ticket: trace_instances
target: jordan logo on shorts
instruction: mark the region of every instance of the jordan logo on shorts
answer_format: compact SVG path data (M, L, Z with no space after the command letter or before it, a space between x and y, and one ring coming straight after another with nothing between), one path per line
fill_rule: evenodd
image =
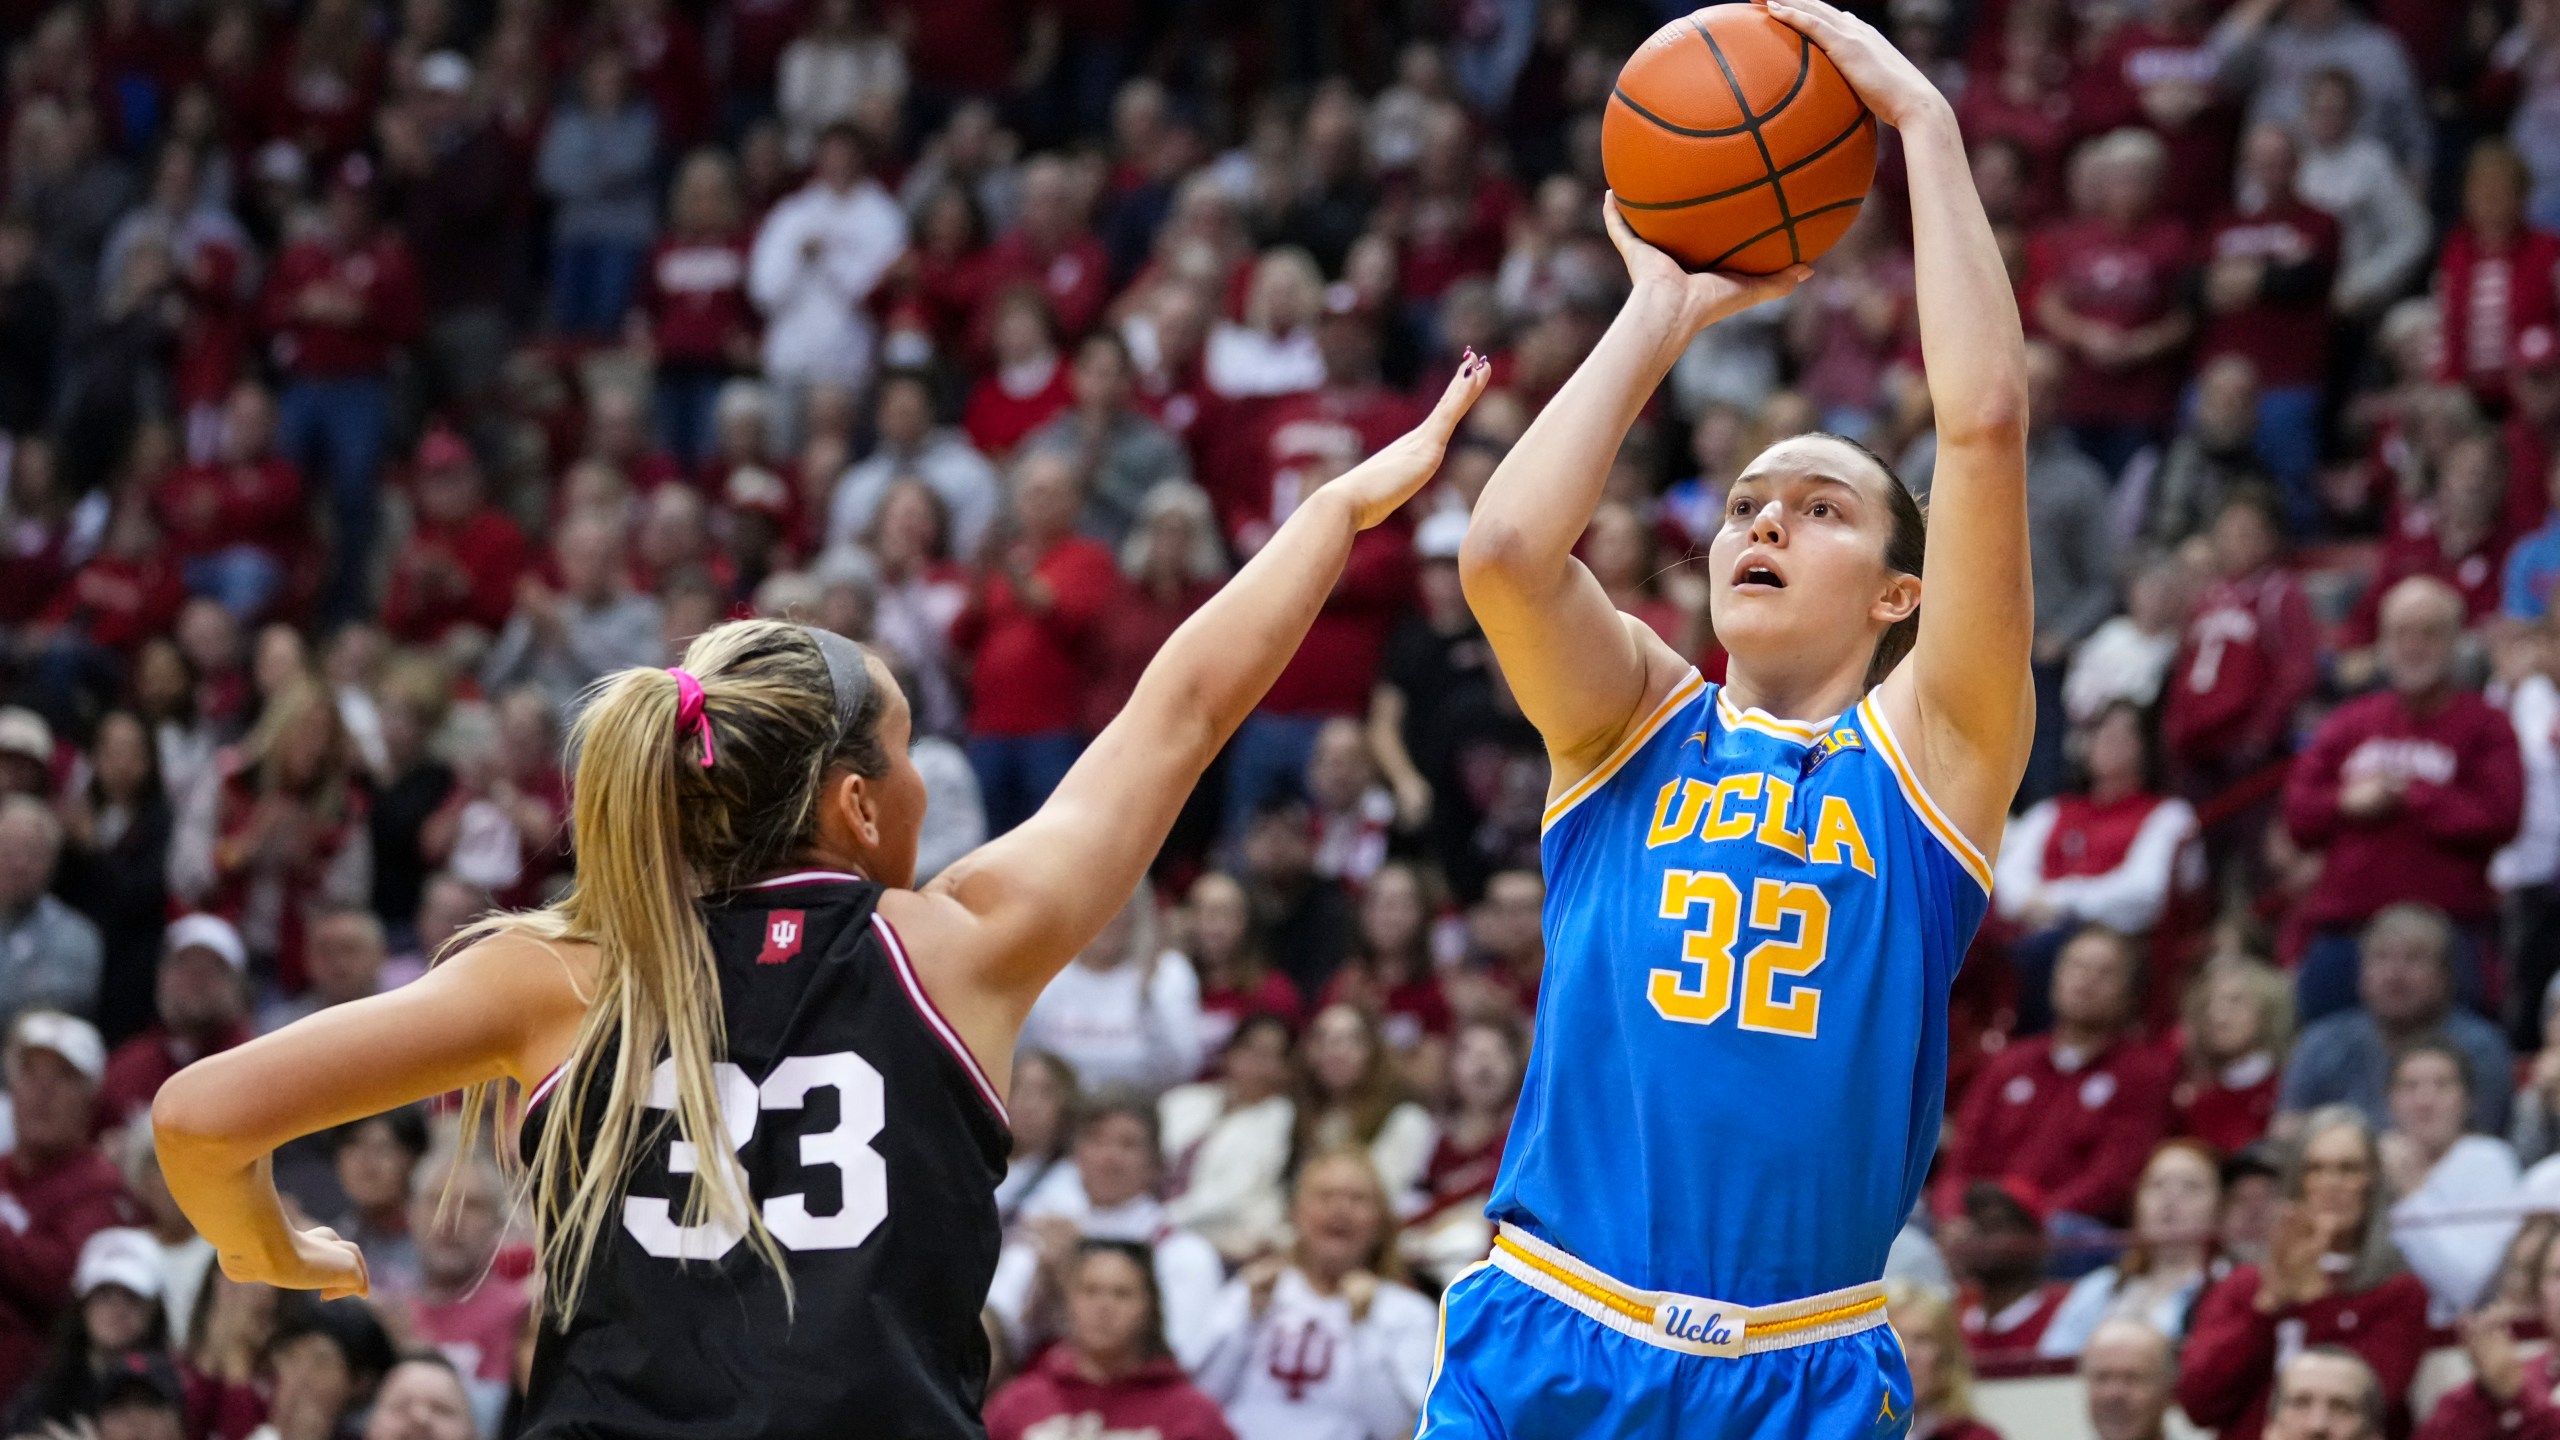
M758 965L771 965L784 963L799 954L805 931L805 912L800 910L776 910L768 914L764 944L756 959Z

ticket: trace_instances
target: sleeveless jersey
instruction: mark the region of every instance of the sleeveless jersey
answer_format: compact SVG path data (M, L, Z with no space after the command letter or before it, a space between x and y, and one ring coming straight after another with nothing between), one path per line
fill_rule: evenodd
M565 1329L547 1315L537 1340L522 1435L687 1440L977 1436L989 1355L979 1316L1001 1243L993 1195L1011 1147L1001 1106L987 1079L927 998L894 932L875 909L882 887L846 874L806 871L708 899L701 908L718 965L728 1056L715 1070L721 1113L748 1191L787 1261L794 1299L787 1309L782 1278L743 1231L714 1220L684 1225L696 1149L675 1131L673 1064L662 1059L619 1214L600 1237L579 1302ZM548 1083L535 1095L522 1140L527 1158L552 1114ZM605 1086L593 1083L581 1133L591 1134Z
M1626 1283L1753 1306L1790 1301L1878 1279L1892 1240L1919 1196L1942 1123L1950 982L1987 905L1990 867L1926 796L1872 699L1822 725L1739 712L1693 671L1601 767L1549 805L1542 845L1549 891L1543 920L1547 951L1531 1059L1489 1210Z

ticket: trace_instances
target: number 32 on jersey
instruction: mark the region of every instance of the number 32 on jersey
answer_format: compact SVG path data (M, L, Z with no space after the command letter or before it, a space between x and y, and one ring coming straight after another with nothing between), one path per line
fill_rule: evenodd
M1768 935L1740 957L1740 1029L1811 1040L1817 1035L1821 995L1812 985L1789 984L1781 997L1779 984L1809 975L1825 962L1831 906L1816 884L1760 877L1753 879L1746 912L1743 892L1734 878L1718 871L1665 870L1659 912L1662 919L1699 923L1684 932L1680 966L1649 971L1646 998L1665 1020L1694 1025L1713 1025L1734 1007L1737 984L1735 950L1746 915L1751 929Z
M777 1195L761 1200L760 1212L766 1228L781 1246L796 1251L851 1249L863 1243L886 1216L888 1200L886 1160L871 1144L884 1126L883 1081L878 1071L860 1056L848 1051L783 1059L760 1086L734 1063L716 1063L712 1077L722 1122L732 1150L741 1149L755 1136L761 1112L803 1110L812 1091L832 1088L838 1097L838 1122L827 1130L800 1136L798 1158L803 1166L835 1168L841 1179L841 1205L833 1215L811 1215L804 1194ZM625 1196L623 1214L625 1229L652 1256L683 1261L717 1261L745 1237L744 1226L715 1215L691 1226L676 1222L673 1202L661 1197ZM651 1109L674 1110L679 1096L674 1061L666 1058L653 1071L647 1103ZM702 1161L696 1144L680 1139L671 1142L667 1168L671 1176L695 1174Z

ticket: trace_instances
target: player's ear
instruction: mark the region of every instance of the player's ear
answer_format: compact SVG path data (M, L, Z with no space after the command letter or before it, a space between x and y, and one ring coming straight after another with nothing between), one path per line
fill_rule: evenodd
M1895 572L1887 574L1885 586L1871 609L1871 617L1888 627L1909 618L1920 607L1922 586L1920 576Z
M834 849L866 854L880 843L882 833L877 798L866 779L849 767L832 768L821 782L818 805L818 829L821 842Z

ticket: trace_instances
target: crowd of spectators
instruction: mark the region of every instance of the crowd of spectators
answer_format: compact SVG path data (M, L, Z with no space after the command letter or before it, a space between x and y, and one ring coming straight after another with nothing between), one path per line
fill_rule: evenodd
M1608 321L1625 281L1599 227L1601 110L1620 59L1669 14L1626 0L1220 7L1141 0L0 0L0 1030L0 1435L446 1440L507 1434L535 1297L503 1176L434 1107L373 1117L276 1157L288 1201L366 1248L375 1296L325 1304L226 1281L159 1183L144 1117L157 1086L192 1059L411 979L478 914L542 902L573 874L560 740L586 686L736 615L790 616L876 645L914 701L927 874L1036 809L1165 639L1315 489L1401 431L1462 350L1494 356L1494 380L1425 496L1361 540L1304 646L1189 805L1149 884L1041 998L1016 1063L989 1427L1002 1440L1146 1429L1169 1440L1402 1437L1432 1368L1432 1295L1477 1258L1539 991L1544 754L1467 609L1456 564L1473 495ZM2560 2L2529 0L1873 0L1861 5L1951 96L2029 328L2037 744L1954 1008L1946 1145L1891 1267L1923 1437L1980 1440L1974 1377L2078 1367L2104 1440L2155 1440L2172 1408L2230 1438L2559 1436L2560 1244L2560 628ZM1935 464L1898 160L1888 136L1876 195L1807 287L1702 335L1629 436L1580 555L1616 603L1720 676L1700 574L1724 486L1767 439L1821 426L1862 439L1925 492Z

